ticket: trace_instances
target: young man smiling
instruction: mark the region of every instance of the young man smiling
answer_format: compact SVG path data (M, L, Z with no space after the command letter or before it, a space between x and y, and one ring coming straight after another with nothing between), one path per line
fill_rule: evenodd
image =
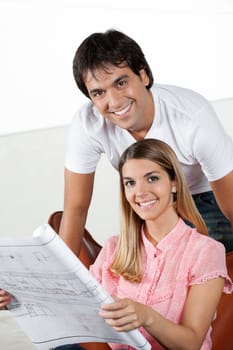
M95 171L101 154L105 153L112 165L117 169L120 155L131 144L144 138L156 138L164 141L170 145L177 155L186 176L188 184L196 204L206 223L209 231L209 235L222 242L228 251L233 250L233 207L232 203L233 193L233 146L232 139L226 134L209 102L197 93L190 90L174 86L154 84L152 73L141 49L135 41L121 32L114 30L110 30L104 33L95 33L86 38L78 48L73 61L73 71L78 87L91 101L82 106L75 116L70 129L65 167L65 183L64 212L61 224L60 235L75 253L79 252L81 236L82 237L93 190Z
M109 64L102 68L99 68L94 77L90 71L86 73L85 80L86 86L90 97L93 103L103 117L121 128L126 130L137 140L145 137L152 124L154 116L154 105L151 93L145 88L149 83L149 79L144 69L139 70L139 75L134 74L131 69L123 64L118 67L111 64Z

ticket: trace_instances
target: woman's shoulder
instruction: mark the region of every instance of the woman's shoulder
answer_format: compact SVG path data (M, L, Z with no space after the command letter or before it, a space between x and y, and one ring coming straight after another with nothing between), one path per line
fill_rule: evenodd
M196 245L197 249L216 249L225 253L225 248L223 244L210 236L199 233L196 229L192 229L191 239L194 244Z
M207 263L217 264L221 261L220 266L225 260L225 249L224 245L220 242L211 237L198 232L195 228L192 228L186 225L185 234L181 240L183 243L183 249L181 243L180 245L183 250L183 261L186 261L186 266L193 267L198 264L202 264L203 266Z
M103 250L104 249L109 252L111 252L115 251L117 244L118 240L118 236L116 235L112 235L114 236L109 237L105 242L103 246Z
M189 253L189 259L192 267L195 271L196 268L205 271L209 269L216 270L214 269L221 270L225 271L226 267L225 263L226 259L226 253L224 245L220 242L211 237L202 234L198 232L194 229L192 229L192 233L190 237L189 244L188 243L189 249L185 252Z

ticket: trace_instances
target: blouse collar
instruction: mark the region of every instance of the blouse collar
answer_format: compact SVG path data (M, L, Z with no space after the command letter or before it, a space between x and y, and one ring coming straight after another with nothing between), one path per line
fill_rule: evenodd
M187 225L180 217L177 223L169 233L155 246L152 244L146 236L144 231L144 227L142 227L142 232L141 230L142 236L142 240L146 250L152 251L150 250L164 251L168 250L175 246L178 246L175 243L181 239L187 230L191 232L192 228Z

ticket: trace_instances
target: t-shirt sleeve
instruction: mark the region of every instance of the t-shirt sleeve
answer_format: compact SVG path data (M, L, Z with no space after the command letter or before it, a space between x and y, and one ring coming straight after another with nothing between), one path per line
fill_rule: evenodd
M88 128L88 108L84 108L76 113L71 124L69 128L67 141L65 161L65 167L69 170L73 172L86 174L91 173L95 171L102 152L100 145L95 139L92 132L94 128Z
M191 271L190 278L190 285L201 284L208 280L216 278L221 277L225 279L224 292L227 293L233 293L233 284L228 274L226 264L226 257L225 250L224 246L220 243L216 241L212 240L212 243L211 241L203 246L198 255L198 260L196 258Z
M203 171L209 181L215 181L225 176L233 170L233 142L231 137L226 132L220 122L213 108L210 103L206 102L195 117L196 126L193 129L193 139L191 140L192 144L193 153L195 157L200 164Z

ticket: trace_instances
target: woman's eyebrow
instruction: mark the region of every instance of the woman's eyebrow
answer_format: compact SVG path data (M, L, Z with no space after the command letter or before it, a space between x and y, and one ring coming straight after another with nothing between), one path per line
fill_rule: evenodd
M123 180L132 180L132 178L130 177L126 177L128 176L124 177L123 175L123 178L122 176Z
M151 175L157 175L161 173L158 171L152 171L150 172L149 172L145 174L144 173L144 177L147 177Z
M158 175L161 173L158 171L151 171L149 172L148 172L142 176L145 177L145 178L152 175ZM129 176L123 176L123 178L122 176L123 180L132 180L133 178Z

